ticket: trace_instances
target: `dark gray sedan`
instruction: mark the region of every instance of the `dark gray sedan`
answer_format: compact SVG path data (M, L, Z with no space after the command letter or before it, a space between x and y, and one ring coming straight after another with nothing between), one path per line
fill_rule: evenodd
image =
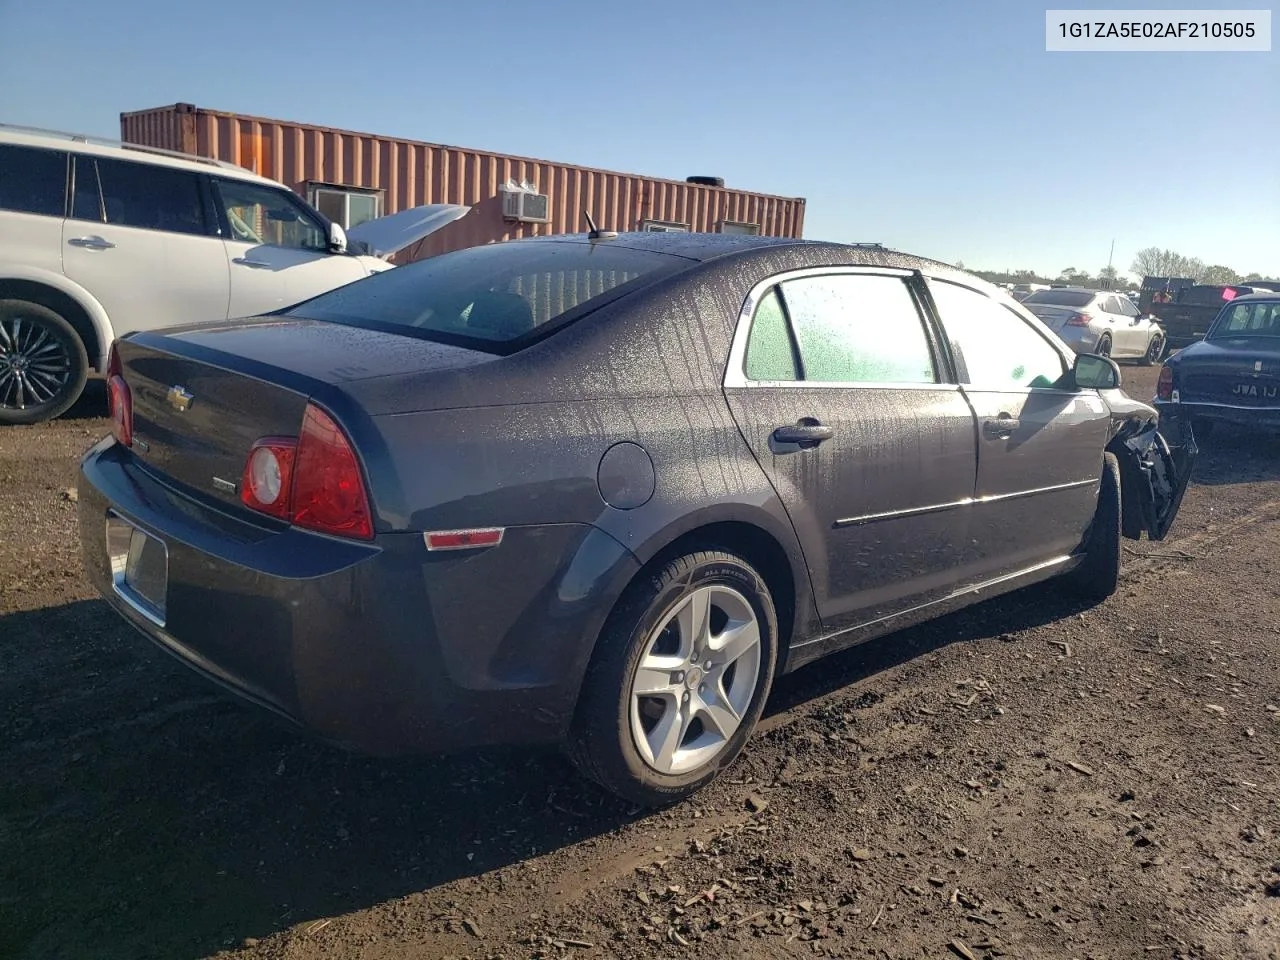
M84 456L79 506L85 565L101 592L128 621L191 668L331 741L378 755L512 741L563 743L584 772L615 792L647 805L674 801L708 782L736 758L757 722L774 677L848 646L1035 581L1059 575L1096 600L1116 589L1122 535L1163 537L1176 514L1196 446L1188 433L1171 444L1157 431L1155 410L1122 394L1113 361L1073 353L1035 318L987 283L942 264L887 251L789 240L669 234L543 238L464 250L377 275L268 317L134 334L116 342L108 376L115 432Z

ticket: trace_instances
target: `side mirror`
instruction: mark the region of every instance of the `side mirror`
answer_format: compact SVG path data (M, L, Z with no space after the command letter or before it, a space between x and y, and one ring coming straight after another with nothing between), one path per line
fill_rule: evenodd
M1103 390L1118 389L1121 385L1121 374L1118 365L1110 358L1092 354L1080 354L1076 358L1073 370L1075 383L1078 388Z
M328 249L331 253L338 254L343 254L347 252L347 240L344 229L337 223L329 223Z

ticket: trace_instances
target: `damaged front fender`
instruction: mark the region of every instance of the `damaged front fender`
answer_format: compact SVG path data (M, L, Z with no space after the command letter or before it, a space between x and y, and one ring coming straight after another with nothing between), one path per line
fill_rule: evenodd
M1163 423L1153 418L1126 418L1107 447L1116 456L1121 470L1123 511L1122 530L1125 537L1137 540L1145 532L1151 541L1163 540L1173 525L1199 452L1190 422L1183 418L1169 418Z

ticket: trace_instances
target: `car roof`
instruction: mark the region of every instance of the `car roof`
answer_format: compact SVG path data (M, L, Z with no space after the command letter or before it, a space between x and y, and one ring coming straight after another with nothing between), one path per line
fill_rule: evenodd
M133 144L85 135L5 124L0 124L0 142L118 159L207 173L216 172L222 176L280 187L280 183L258 175L244 168L228 162L137 144Z
M1224 306L1227 302L1232 304L1244 301L1271 301L1280 299L1280 291L1257 290L1257 292L1239 295L1233 298L1229 301L1224 301Z
M1008 294L1003 289L980 278L943 262L887 248L880 244L861 244L791 238L684 232L624 232L605 236L593 242L587 234L559 234L509 241L515 243L599 243L676 256L699 262L708 262L729 257L748 257L756 253L764 255L786 250L800 251L818 266L826 253L832 265L871 266L915 270L936 275L948 275L962 279L968 284Z

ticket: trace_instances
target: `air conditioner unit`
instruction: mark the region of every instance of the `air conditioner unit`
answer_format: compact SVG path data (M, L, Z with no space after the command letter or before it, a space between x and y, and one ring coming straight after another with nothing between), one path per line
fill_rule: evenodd
M530 186L513 187L509 185L502 188L503 215L505 219L531 223L549 223L549 199L547 195L536 193Z

